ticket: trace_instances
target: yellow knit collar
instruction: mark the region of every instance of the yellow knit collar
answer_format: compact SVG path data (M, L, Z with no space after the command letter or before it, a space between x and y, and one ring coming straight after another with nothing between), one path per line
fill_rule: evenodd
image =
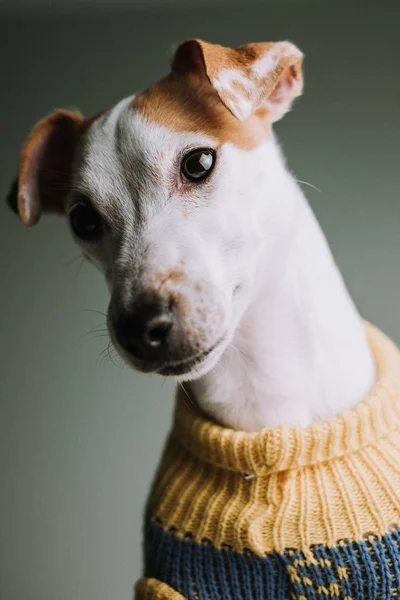
M397 347L379 330L367 323L366 327L369 343L375 358L377 373L377 382L368 396L352 409L339 415L335 419L318 422L306 428L287 428L279 427L269 428L256 433L249 433L223 428L204 417L196 407L188 407L186 399L182 392L178 392L174 423L171 435L201 460L230 470L257 475L271 473L315 464L356 451L387 435L400 425L400 353Z

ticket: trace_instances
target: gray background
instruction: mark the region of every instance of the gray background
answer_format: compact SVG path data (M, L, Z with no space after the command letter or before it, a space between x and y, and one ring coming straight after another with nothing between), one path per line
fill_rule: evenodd
M398 26L399 14L394 2L307 1L189 3L139 7L124 1L94 4L63 2L57 15L57 3L41 1L43 11L33 11L36 2L1 2L0 50L1 78L0 108L1 152L0 190L3 197L16 170L20 145L34 122L56 107L78 107L88 116L143 87L166 71L171 45L193 35L231 45L258 40L291 39L305 51L305 95L277 128L291 168L299 179L310 182L322 190L305 189L333 247L334 253L363 315L400 341L399 299L400 205L398 192L400 103ZM88 266L70 261L79 255L62 220L48 217L32 230L25 230L2 203L0 210L0 355L0 468L0 597L9 600L92 600L128 599L141 567L141 528L143 503L171 418L173 386L117 367L107 357L98 365L98 358L108 339L87 333L105 324L103 315L88 311L106 311L107 293L101 277ZM29 5L29 15L21 12L21 4Z

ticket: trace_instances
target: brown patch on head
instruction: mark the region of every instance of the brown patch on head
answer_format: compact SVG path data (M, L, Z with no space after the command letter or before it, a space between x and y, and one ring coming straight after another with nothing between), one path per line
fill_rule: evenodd
M172 72L168 77L153 85L134 98L134 110L147 119L171 130L177 132L194 132L206 135L213 139L219 144L229 142L243 149L250 149L256 147L267 138L269 130L267 111L257 112L244 124L237 120L224 106L206 78L192 74L183 77Z
M243 149L255 148L267 138L270 131L270 123L284 114L288 109L293 98L300 94L302 87L301 62L302 53L290 42L250 44L234 49L195 40L191 40L180 45L174 56L171 74L134 98L134 109L149 120L177 132L198 132L213 138L219 143L229 142Z

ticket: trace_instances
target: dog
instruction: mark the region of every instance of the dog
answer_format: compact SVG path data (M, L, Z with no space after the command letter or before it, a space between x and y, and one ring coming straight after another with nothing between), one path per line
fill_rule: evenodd
M124 360L136 370L175 378L180 384L174 421L149 499L145 522L145 573L136 586L136 599L246 600L400 598L400 354L394 344L372 325L363 322L346 288L324 236L294 176L288 171L272 125L286 114L303 89L302 52L291 42L252 43L232 49L195 39L180 43L174 54L170 72L164 79L89 120L77 112L58 110L37 124L22 147L18 176L7 199L26 227L35 224L44 212L64 215L86 258L103 272L111 294L107 320L111 339Z

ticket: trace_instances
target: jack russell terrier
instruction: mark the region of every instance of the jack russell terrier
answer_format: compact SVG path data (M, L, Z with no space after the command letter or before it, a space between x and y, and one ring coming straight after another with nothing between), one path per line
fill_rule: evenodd
M122 100L112 109L87 120L79 112L57 111L37 124L22 147L18 178L8 197L24 225L31 226L46 212L65 214L73 235L86 257L102 270L111 293L107 322L112 342L127 363L136 369L173 377L183 386L178 394L174 422L149 499L145 522L145 573L134 588L137 600L314 600L335 599L348 600L400 598L400 353L384 334L361 319L347 291L325 239L295 179L288 170L272 129L302 91L302 54L291 42L255 43L232 49L194 39L181 43L174 55L170 74L141 93Z

